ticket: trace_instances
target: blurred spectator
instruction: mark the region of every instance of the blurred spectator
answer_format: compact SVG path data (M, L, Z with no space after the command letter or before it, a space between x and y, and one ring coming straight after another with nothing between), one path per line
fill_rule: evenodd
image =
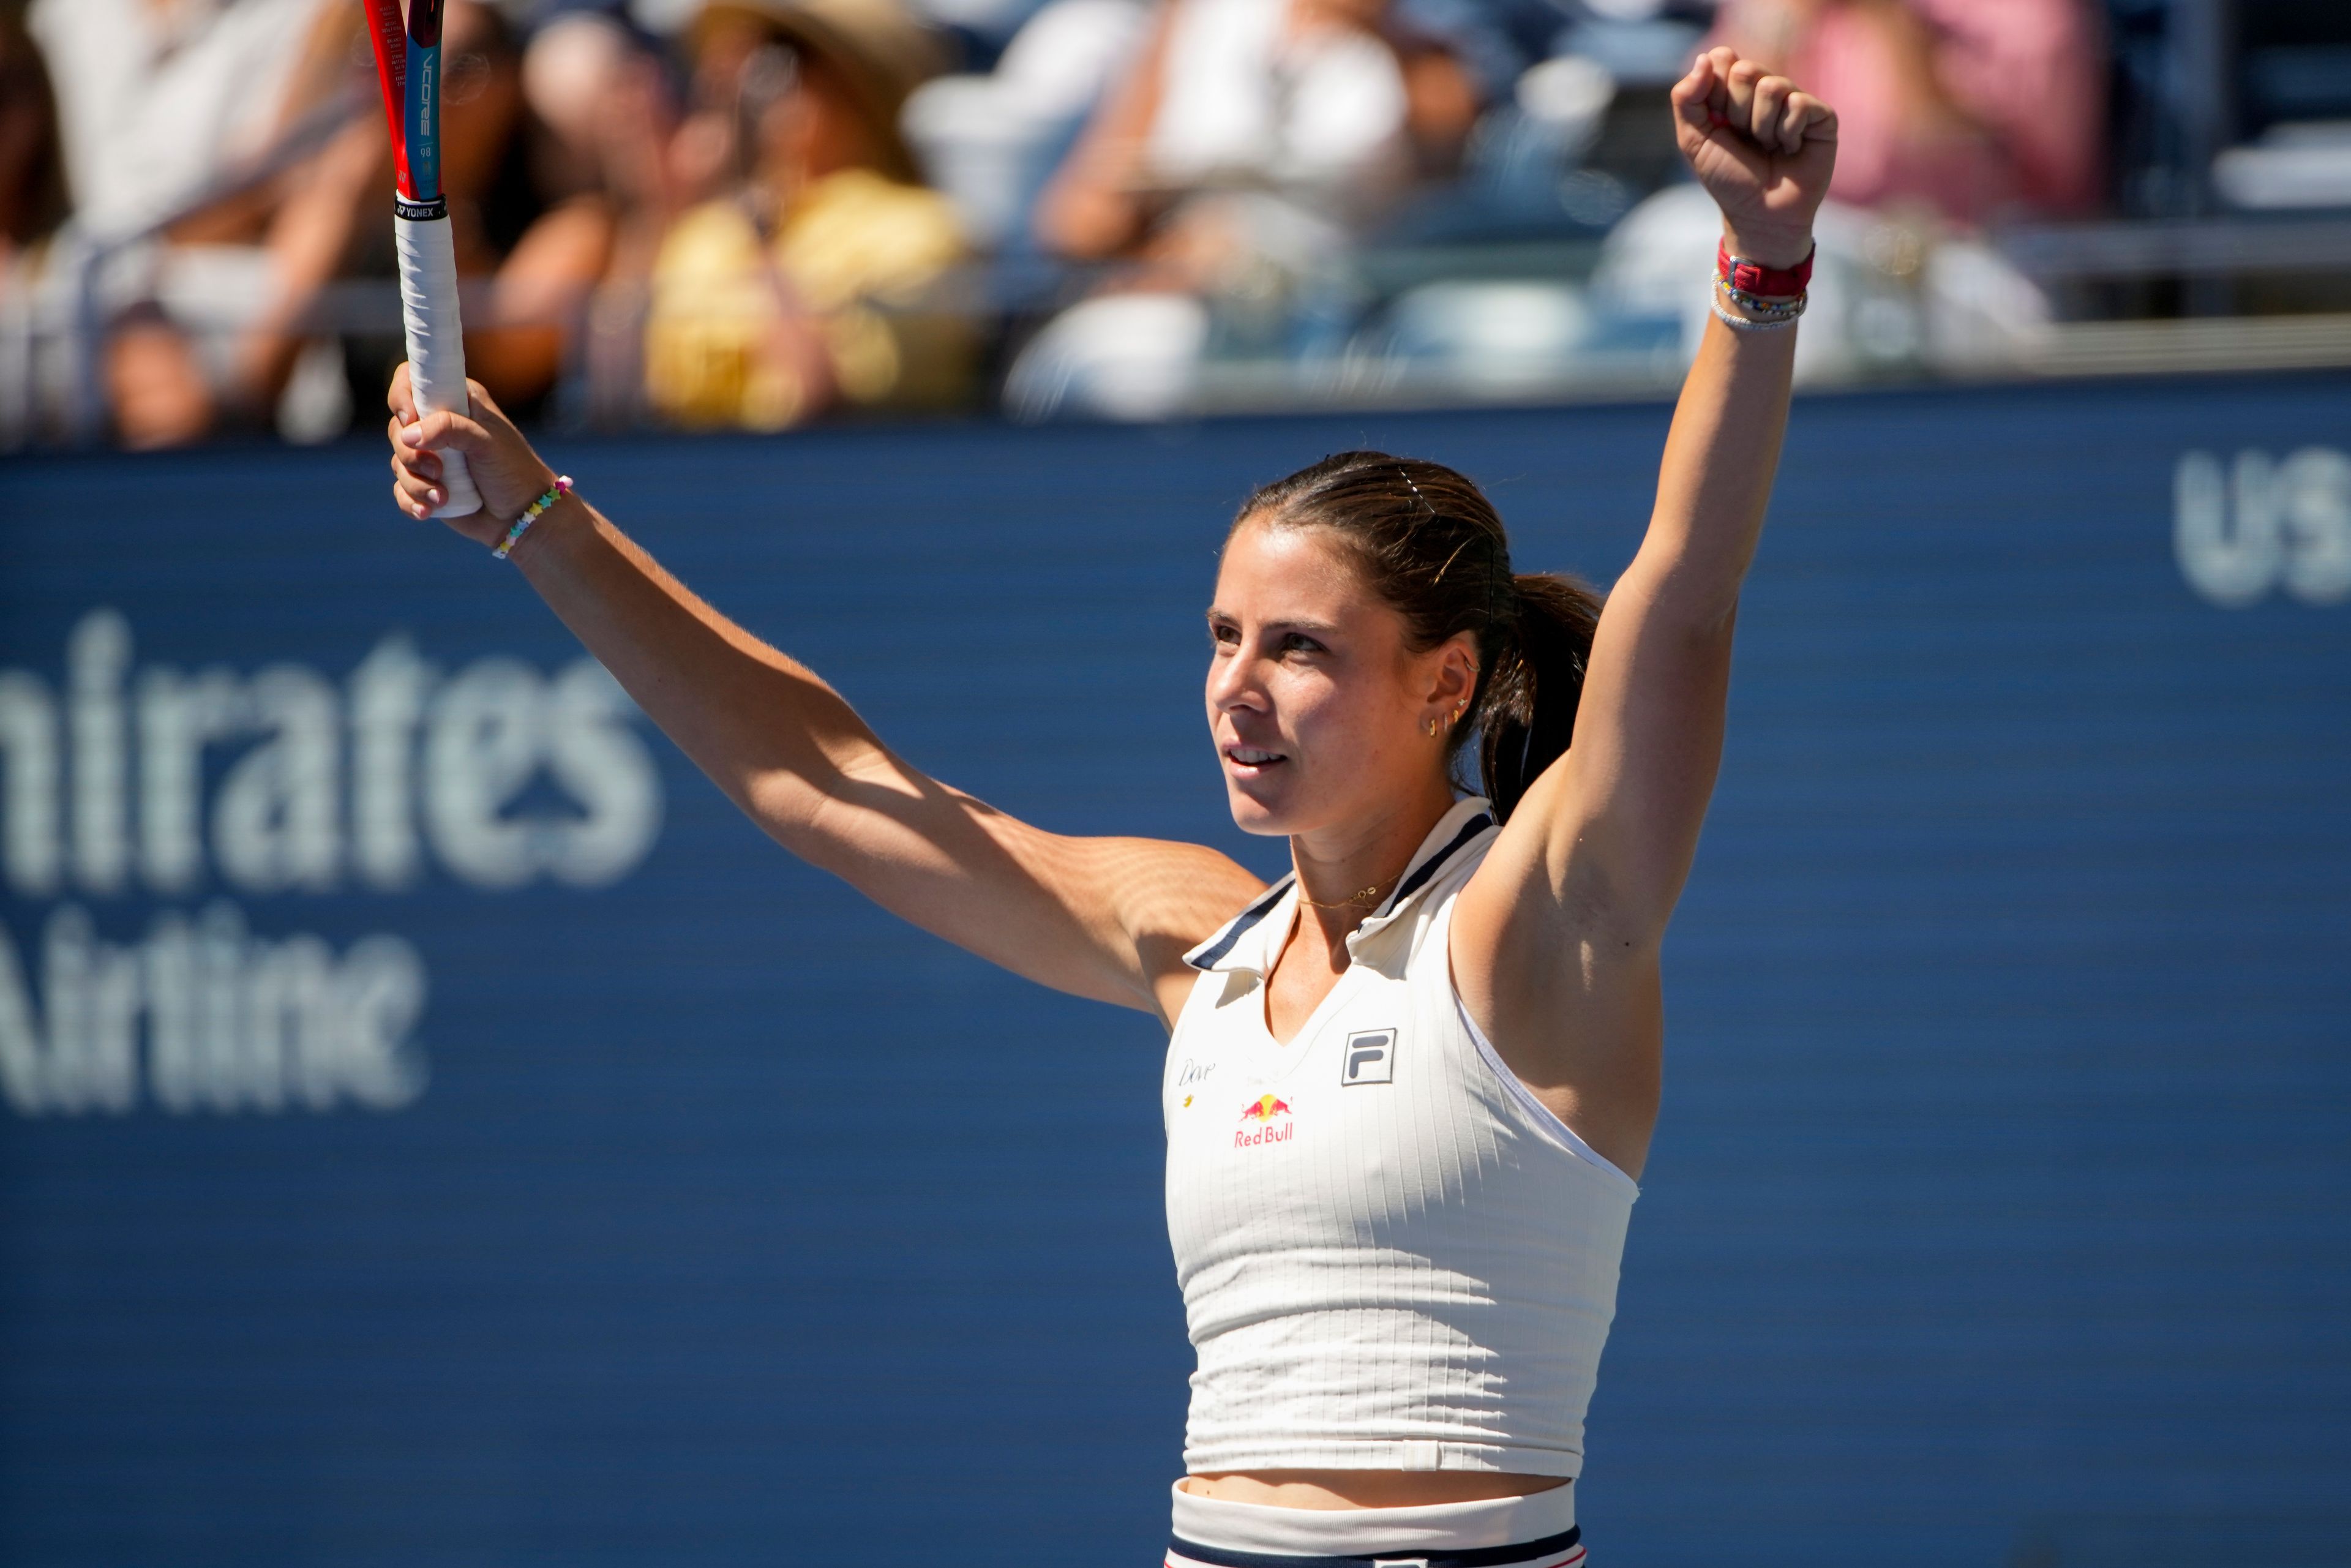
M662 160L676 121L662 42L638 27L632 7L619 0L544 0L530 10L522 78L525 101L547 137L539 156L552 163L547 173L559 185L603 190L625 213L658 212L669 196Z
M1706 30L1794 75L1841 109L1844 143L1799 369L1814 380L1927 366L1978 373L2030 357L2053 319L2049 300L1976 232L2008 218L2079 215L2099 200L2103 78L2095 0L448 0L445 176L465 279L470 369L526 418L560 388L569 413L601 422L779 429L833 411L935 406L968 396L985 331L963 289L981 277L1016 319L1059 307L1013 358L1004 398L1014 413L1160 417L1220 394L1313 396L1420 373L1490 396L1641 370L1699 335L1714 218L1642 161L1670 161L1662 87ZM89 322L117 433L135 446L269 423L298 439L342 430L399 358L385 141L359 6L350 0L0 0L0 441L70 401ZM1452 271L1459 246L1593 237L1614 225L1593 274ZM916 14L947 23L989 73L940 78L940 38ZM1000 254L985 273L967 267L974 246Z
M77 266L93 267L104 334L102 381L116 432L125 445L157 446L193 440L223 424L276 421L287 433L323 437L345 427L352 403L338 329L354 329L370 359L352 368L372 390L400 354L393 308L389 154L360 8L340 0L36 0L30 18L58 81L65 158L76 195ZM495 295L468 304L470 368L506 402L528 411L553 382L565 356L565 328L611 252L610 205L523 102L520 52L497 12L470 0L451 0L444 23L444 172L462 277L496 277ZM345 278L373 286L356 297L335 288Z
M1179 406L1210 337L1212 300L1237 307L1262 330L1284 331L1301 287L1330 269L1425 172L1452 165L1476 119L1480 97L1473 77L1447 49L1395 26L1384 0L1165 0L1152 37L1124 79L1113 89L1040 204L1036 223L1047 247L1073 261L1129 263L1111 292L1074 307L1043 329L1015 367L1008 393L1023 413L1044 414L1068 402L1113 414L1144 417Z
M684 189L673 156L681 118L668 42L643 30L651 7L621 0L542 0L532 7L523 74L526 101L550 136L548 152L567 179L600 188L614 212L611 259L586 312L586 339L577 349L586 403L571 411L601 426L623 425L642 416L643 303L646 283L663 239L682 207L705 192Z
M1144 0L1050 0L1020 25L990 73L942 76L925 83L909 99L902 121L933 183L954 202L967 232L977 245L1008 253L1021 253L1029 243L1033 203L1110 81L1125 68L1148 29L1150 13Z
M977 244L1019 255L1033 241L1036 200L1111 82L1125 78L1137 47L1158 30L1146 0L1049 0L1024 20L989 74L943 77L925 84L909 101L904 125L933 181L953 200ZM1422 152L1433 168L1457 161L1483 99L1508 96L1524 61L1490 14L1502 0L1396 0L1395 20L1385 30L1403 54L1406 99L1420 103L1411 118L1428 131Z
M227 170L264 151L278 129L286 89L313 18L329 0L34 0L27 20L47 60L59 109L64 154L80 225L99 236L122 235L176 214Z
M1395 0L1395 26L1400 35L1416 45L1416 55L1423 58L1432 47L1458 67L1481 103L1489 105L1508 100L1522 70L1546 55L1561 30L1562 7L1547 0Z
M1384 0L1166 0L1143 59L1102 107L1089 132L1048 191L1037 221L1050 248L1074 260L1093 261L1153 253L1172 259L1202 242L1192 230L1208 209L1191 197L1236 190L1273 193L1295 212L1327 225L1353 225L1379 213L1396 196L1424 152L1456 147L1474 117L1476 94L1465 72L1423 52L1410 59L1387 30ZM1217 204L1210 226L1225 227L1234 220L1229 205ZM1416 102L1408 64L1420 67L1424 90ZM1220 240L1246 244L1246 236L1227 233Z
M967 394L972 360L970 326L938 296L967 246L949 204L919 183L898 121L908 95L941 64L930 36L893 0L730 0L706 6L694 31L698 111L681 131L674 162L681 183L703 183L716 193L676 220L653 262L645 344L647 396L658 413L681 424L777 429L806 421L829 408L939 405Z
M1794 78L1839 110L1841 135L1834 195L1864 207L1913 200L1963 225L2011 215L2070 216L2090 210L2101 196L2105 75L2100 30L2084 0L1729 0L1721 13L1719 36L1749 57Z
M67 190L53 95L45 65L25 26L21 0L0 0L0 447L16 446L35 434L42 423L42 382L55 379L55 356L42 353L46 326L62 315L48 267L53 238L67 216Z
M444 15L442 175L461 279L491 279L496 287L466 298L467 370L509 409L531 413L556 382L580 307L611 257L615 207L600 184L601 168L578 158L532 111L524 93L522 52L498 12L471 0L450 0ZM387 302L397 273L388 212L392 169L381 113L368 113L347 126L328 147L289 176L268 235L276 288L271 308L247 336L239 357L239 391L249 407L269 407L278 397L306 340L317 340L315 316L337 279L371 280ZM358 84L370 70L358 10L337 7L313 40L314 92L338 75ZM404 349L387 332L354 345L353 380L371 392L385 382Z
M120 314L108 344L108 382L118 434L126 444L147 447L193 439L220 423L277 421L281 431L312 439L344 429L352 405L346 369L369 388L381 383L400 354L390 307L394 272L386 208L391 177L388 148L360 10L338 5L314 12L286 77L277 131L289 166L172 225L152 294ZM499 275L498 296L468 306L470 370L525 410L549 388L563 356L561 323L601 267L610 226L594 200L549 194L517 89L518 56L497 14L465 0L453 0L444 23L444 171L462 276ZM377 329L367 328L368 296L336 295L339 280L372 284ZM336 329L350 329L360 362L347 367Z
M329 0L34 0L26 22L44 56L56 96L62 155L74 199L74 230L107 264L97 292L108 324L103 375L118 430L128 444L156 445L193 439L210 427L219 389L227 377L228 329L260 307L267 291L266 270L253 245L262 220L260 204L235 176L264 159L285 126L286 89L311 20Z
M0 279L12 279L30 267L32 254L55 232L67 214L67 191L53 91L41 56L25 28L22 5L0 5Z

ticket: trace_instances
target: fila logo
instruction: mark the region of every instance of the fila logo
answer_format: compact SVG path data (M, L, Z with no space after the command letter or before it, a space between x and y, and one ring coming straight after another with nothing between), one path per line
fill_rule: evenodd
M1343 1060L1343 1086L1392 1083L1396 1031L1391 1029L1359 1032L1352 1035L1346 1040Z

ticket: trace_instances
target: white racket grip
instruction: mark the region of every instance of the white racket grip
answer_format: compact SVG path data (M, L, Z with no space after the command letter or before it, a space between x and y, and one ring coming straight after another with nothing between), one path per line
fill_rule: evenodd
M421 220L395 214L394 225L411 384L419 414L448 411L470 416L451 226L445 216ZM439 453L447 498L432 515L438 517L462 517L480 510L482 504L462 453L445 449Z

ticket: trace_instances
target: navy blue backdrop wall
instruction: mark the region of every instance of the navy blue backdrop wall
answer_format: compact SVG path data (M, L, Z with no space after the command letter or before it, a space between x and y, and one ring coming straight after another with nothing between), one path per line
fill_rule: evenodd
M1163 1540L1189 1363L1159 1214L1158 1032L1147 1019L1033 990L885 917L769 846L626 706L508 569L389 507L376 449L14 462L0 469L0 1560L14 1564L1149 1563ZM1668 950L1669 1085L1595 1406L1580 1511L1602 1561L1625 1564L2123 1563L2168 1541L2240 1564L2335 1562L2351 1437L2351 380L2315 379L1846 396L1802 403L1744 617L1722 789ZM1643 520L1667 411L1646 407L1120 429L845 431L775 441L577 443L555 453L590 495L723 607L825 672L918 765L1054 829L1196 836L1270 869L1280 851L1232 831L1201 729L1199 622L1224 517L1248 486L1341 446L1374 442L1457 463L1492 488L1530 566L1614 575Z

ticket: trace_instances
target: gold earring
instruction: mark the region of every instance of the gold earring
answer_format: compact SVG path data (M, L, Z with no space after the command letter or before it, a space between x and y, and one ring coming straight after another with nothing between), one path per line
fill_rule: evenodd
M1437 718L1432 716L1426 722L1425 728L1426 734L1433 738L1438 735L1439 722Z

